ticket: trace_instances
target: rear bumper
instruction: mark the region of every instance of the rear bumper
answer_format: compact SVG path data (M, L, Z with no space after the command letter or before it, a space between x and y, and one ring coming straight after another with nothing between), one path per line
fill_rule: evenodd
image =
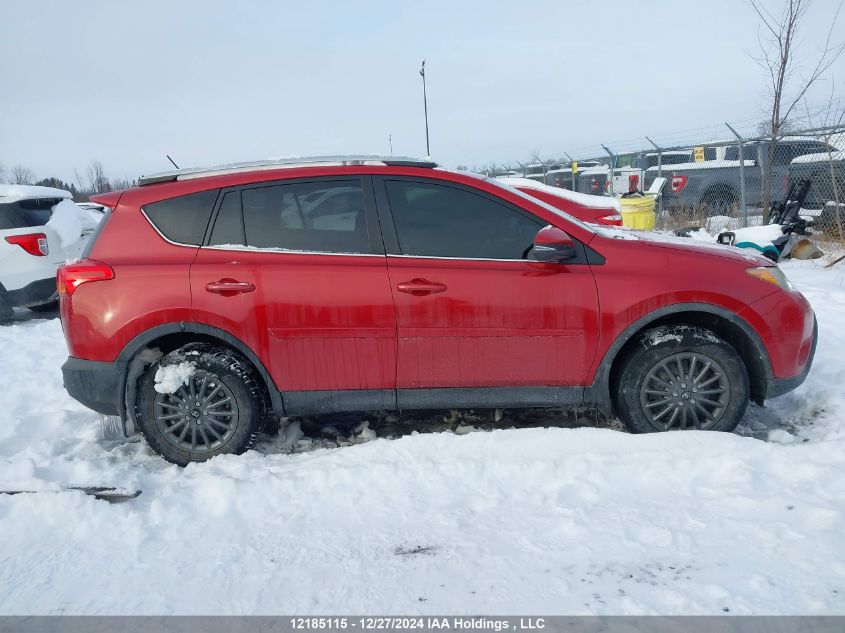
M799 387L805 380L811 368L815 353L818 337L818 328L817 321L813 314L813 325L812 340L807 360L803 370L798 375L788 378L769 378L767 382L767 387L766 398L773 398L787 393Z
M101 414L120 416L120 393L122 378L126 368L126 363L118 362L103 362L86 360L69 357L62 367L64 385L69 395L87 407Z
M30 283L18 289L4 292L4 302L8 305L14 307L22 307L45 304L57 299L58 297L55 277L38 280Z

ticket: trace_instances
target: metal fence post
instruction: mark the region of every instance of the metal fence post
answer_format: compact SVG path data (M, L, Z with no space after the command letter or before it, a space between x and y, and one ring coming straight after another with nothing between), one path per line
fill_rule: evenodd
M748 226L748 213L746 201L745 178L745 173L744 166L745 162L744 153L744 139L731 125L726 122L725 124L738 140L738 150L740 163L739 167L740 189L740 205L742 210L743 224L744 228Z
M616 167L617 155L614 154L609 148L602 144L602 147L610 157L610 166L607 178L606 187L609 185L610 196L613 197L615 193L614 188L613 178Z
M570 163L570 171L571 177L572 191L577 191L576 186L576 175L572 168L572 164L576 161L566 152L563 154L569 159Z
M657 165L658 169L657 174L657 178L662 178L662 148L657 145L653 140L646 136L645 138L652 144L657 151L658 161ZM658 204L658 209L659 217L662 218L663 210L663 201L662 190L657 194ZM645 187L645 173L647 169L647 160L643 172L643 187Z

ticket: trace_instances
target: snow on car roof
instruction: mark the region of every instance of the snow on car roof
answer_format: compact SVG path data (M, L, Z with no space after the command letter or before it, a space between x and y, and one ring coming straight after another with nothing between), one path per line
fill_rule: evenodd
M604 196L598 196L576 192L558 187L554 187L531 179L518 177L501 177L496 179L505 184L515 188L532 189L542 191L547 193L586 207L602 209L614 208L621 213L621 206L618 200Z
M9 203L16 202L20 200L27 200L47 198L59 198L68 199L72 198L72 194L68 191L50 187L26 185L16 185L0 184L0 203Z
M838 161L845 160L845 150L835 150L830 153L826 151L822 152L802 155L797 157L791 161L793 164L798 163L809 163L824 162L829 160Z

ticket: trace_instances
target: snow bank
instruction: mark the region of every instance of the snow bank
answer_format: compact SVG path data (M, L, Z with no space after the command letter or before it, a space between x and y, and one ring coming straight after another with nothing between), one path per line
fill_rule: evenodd
M163 394L172 394L179 390L183 385L187 385L196 370L196 365L188 361L184 361L179 363L171 365L161 366L157 369L154 379L154 387L156 392Z

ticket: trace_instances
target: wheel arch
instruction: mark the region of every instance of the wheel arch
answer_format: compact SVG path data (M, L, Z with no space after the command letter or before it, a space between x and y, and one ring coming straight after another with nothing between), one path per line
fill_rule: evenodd
M651 328L663 325L689 325L698 326L712 331L734 347L745 365L749 376L752 401L761 405L766 396L767 388L773 376L768 351L756 331L743 319L725 308L709 304L686 303L663 307L642 317L627 327L617 338L606 352L597 370L593 385L587 390L601 408L612 411L610 391L618 366L639 335Z
M253 351L239 339L224 330L200 323L190 322L176 322L163 324L152 328L134 337L121 351L115 361L126 364L127 371L121 373L123 384L118 387L121 395L120 410L126 412L126 402L132 385L128 384L128 377L132 370L133 361L146 350L159 349L164 355L188 343L203 342L221 346L238 352L255 368L262 380L274 413L280 416L284 416L284 403L280 392L263 363Z
M711 195L714 199L725 198L730 198L731 203L739 201L739 195L734 185L728 182L712 182L705 187L700 199L699 204L706 205Z

